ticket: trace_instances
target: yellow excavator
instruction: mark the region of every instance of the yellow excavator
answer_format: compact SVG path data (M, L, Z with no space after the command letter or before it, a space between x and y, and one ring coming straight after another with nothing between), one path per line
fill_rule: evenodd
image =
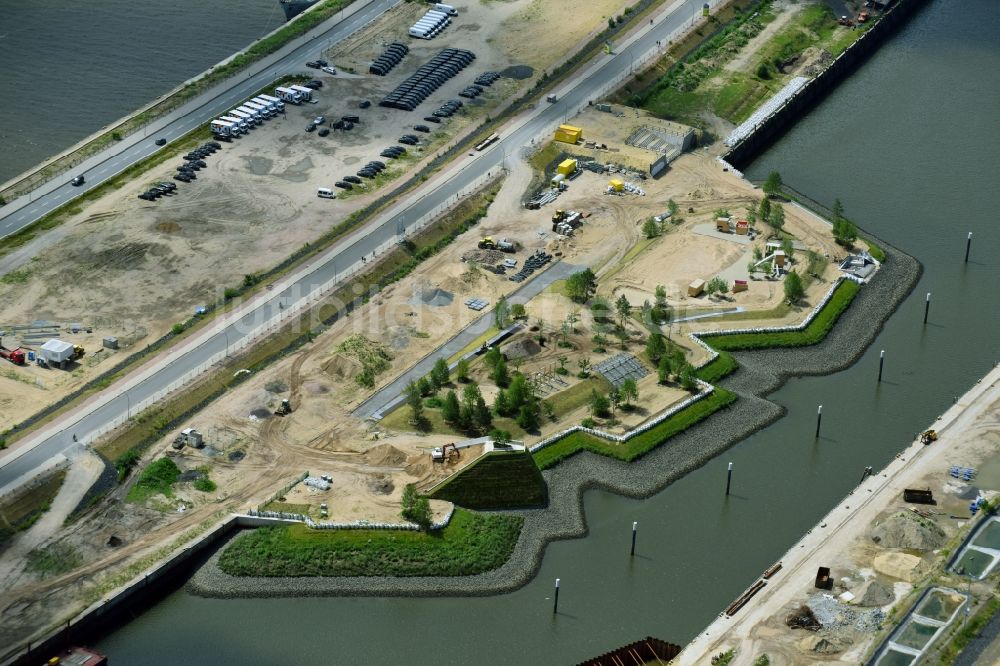
M938 437L936 430L932 429L925 431L921 434L920 439L921 443L928 445L935 441L937 441Z

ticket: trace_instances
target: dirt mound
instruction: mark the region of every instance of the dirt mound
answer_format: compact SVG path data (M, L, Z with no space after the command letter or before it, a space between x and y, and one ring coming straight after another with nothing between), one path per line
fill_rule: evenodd
M508 360L527 358L531 357L539 353L541 349L540 345L534 340L530 338L525 338L506 345L502 351Z
M894 601L894 595L891 588L878 581L871 581L864 593L858 602L859 605L867 607L877 607L884 606Z
M931 550L941 547L946 540L946 536L942 529L930 519L924 518L908 511L900 511L890 516L871 531L871 539L882 547L912 550Z
M922 561L920 557L906 553L890 551L876 555L873 561L873 567L880 573L893 578L912 583L920 576Z
M361 371L362 367L361 363L354 359L341 354L336 354L322 365L322 370L332 377L339 379L349 379L354 377Z
M368 450L364 455L365 460L369 465L378 466L401 466L406 462L407 458L406 454L390 444L380 444Z
M415 461L410 463L406 468L406 472L410 475L417 478L422 479L431 473L433 469L433 464L431 461L429 456L419 458Z
M414 286L413 295L408 302L413 305L424 305L432 307L442 307L450 305L454 299L454 294L445 290L436 287L420 286Z
M851 642L843 638L831 636L809 636L800 641L799 646L803 651L819 654L835 654L843 651Z

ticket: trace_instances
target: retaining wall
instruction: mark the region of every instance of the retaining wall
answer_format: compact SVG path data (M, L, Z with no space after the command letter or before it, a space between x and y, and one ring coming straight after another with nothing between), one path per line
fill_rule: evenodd
M769 147L804 115L821 101L843 79L854 71L884 40L893 35L898 28L923 5L925 0L900 0L879 19L876 24L832 62L826 69L796 93L781 107L759 125L755 131L734 147L724 156L724 160L738 169L743 169Z

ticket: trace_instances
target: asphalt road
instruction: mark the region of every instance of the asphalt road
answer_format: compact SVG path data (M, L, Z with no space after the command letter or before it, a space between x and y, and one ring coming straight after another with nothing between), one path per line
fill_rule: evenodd
M317 28L255 64L252 69L256 72L241 80L224 82L144 128L85 161L70 172L42 185L30 194L19 198L0 208L0 238L16 233L50 212L118 174L130 166L160 150L170 149L169 142L182 136L239 105L253 93L270 84L279 77L293 73L318 74L316 70L305 68L304 63L319 56L320 52L356 32L401 0L373 0L371 3L329 28ZM75 175L84 175L86 183L75 188L68 183ZM159 138L168 139L168 145L159 148L154 142Z
M487 173L500 167L508 154L515 155L525 146L544 135L589 101L592 95L633 68L639 55L657 48L657 41L665 41L701 12L702 0L684 0L674 4L672 11L642 33L626 48L602 59L584 78L561 88L559 102L544 105L529 115L528 119L484 152L461 158L443 182L429 191L416 193L416 198L395 215L373 222L335 246L301 273L267 296L246 306L246 312L217 332L208 336L195 347L166 355L145 378L103 402L98 400L51 428L43 439L15 450L0 459L0 490L38 468L73 444L73 437L86 442L88 435L132 412L132 407L155 395L204 363L214 355L235 347L246 337L280 317L290 304L311 298L329 281L343 276L343 272L398 238L399 231L413 228L420 220ZM248 84L248 91L260 84Z

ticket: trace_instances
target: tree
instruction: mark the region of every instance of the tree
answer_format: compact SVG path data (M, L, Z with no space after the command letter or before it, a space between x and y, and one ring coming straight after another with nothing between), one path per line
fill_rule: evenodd
M768 195L780 194L783 183L780 173L776 171L771 171L768 176L762 187L763 191Z
M568 360L566 356L560 356L556 359L560 366L556 369L556 373L562 375L566 375L568 371L566 370L565 366Z
M846 247L851 246L857 238L857 228L853 223L846 219L842 218L834 221L833 226L833 235L837 243Z
M401 516L406 520L415 523L425 530L432 524L432 512L427 498L419 495L416 490L414 484L407 484L404 490L401 500Z
M626 406L631 405L632 401L638 401L639 395L638 385L634 379L626 379L622 384L620 390L621 396Z
M566 286L567 295L573 300L581 303L585 302L593 295L596 290L597 282L596 276L590 268L585 269L585 270L571 274L567 279Z
M672 198L667 201L667 208L671 215L672 216L676 215L679 209L678 205Z
M533 400L521 406L516 421L521 428L527 431L535 431L539 428L540 416L540 409L537 402Z
M656 237L660 234L660 228L656 221L649 217L643 225L642 231L648 240Z
M706 286L706 290L710 296L714 295L716 293L724 294L728 292L729 289L726 281L717 275L709 281Z
M771 206L769 198L765 196L761 200L759 204L758 213L758 219L762 221L767 221L770 216Z
M443 358L438 358L431 372L431 380L436 388L440 388L449 382L450 378L450 372L447 361Z
M833 220L835 221L839 220L843 218L844 209L841 200L838 198L836 198L832 208Z
M510 315L510 308L505 297L501 297L498 301L494 309L494 324L498 330L506 328L509 323Z
M783 207L781 204L776 202L771 208L771 212L769 217L768 222L776 232L782 232L785 222L785 216Z
M671 364L669 356L664 355L660 360L657 367L658 379L658 383L664 384L668 382L671 374Z
M503 360L503 356L497 347L494 346L489 349L485 355L484 358L485 363L492 369L495 367L498 361Z
M667 297L666 290L663 285L657 285L655 289L654 296L655 300L654 305L650 313L653 321L656 325L661 325L668 322L670 318L670 312Z
M459 381L464 383L469 381L469 363L467 359L461 359L456 368L456 379Z
M619 322L619 326L623 329L625 328L625 324L629 317L632 307L627 298L624 294L621 294L615 303L615 306Z
M449 390L441 407L443 417L446 422L454 426L459 423L461 410L460 404L456 394L454 391Z
M504 388L508 386L510 382L510 379L506 363L502 357L501 357L494 366L491 376L495 384L499 387Z
M804 296L805 292L800 276L796 272L792 271L785 276L784 285L784 291L786 299L793 304L798 301Z
M646 345L646 354L650 361L655 364L658 363L666 351L666 346L662 334L653 331L647 338Z
M525 319L527 316L525 305L520 303L516 303L511 305L510 314L512 318L517 319Z
M787 237L782 239L781 246L782 251L785 253L787 259L791 260L794 250L793 241Z
M416 383L411 381L406 388L406 401L411 410L410 424L422 428L426 422L426 418L424 414L424 408L420 390Z
M614 418L616 411L622 400L622 394L618 387L612 387L609 392L608 396L608 400L611 406L611 412L612 418Z
M493 428L489 434L490 438L493 439L494 443L502 446L507 444L512 441L512 436L510 432L496 428Z
M508 400L507 393L504 391L499 391L495 398L493 408L494 412L499 416L509 416L512 410Z
M435 390L431 381L426 377L421 377L417 383L417 388L420 396L425 397L431 396Z
M682 389L689 391L695 391L697 388L697 383L695 379L693 366L689 363L685 363L679 374L679 382Z
M578 360L578 365L580 369L579 378L585 378L589 376L590 366L590 361L588 357L583 357Z
M603 416L609 414L610 404L608 398L592 388L589 404L590 411L593 416Z
M489 431L492 425L492 414L481 395L477 400L473 408L472 419L476 431L480 433L485 433Z

